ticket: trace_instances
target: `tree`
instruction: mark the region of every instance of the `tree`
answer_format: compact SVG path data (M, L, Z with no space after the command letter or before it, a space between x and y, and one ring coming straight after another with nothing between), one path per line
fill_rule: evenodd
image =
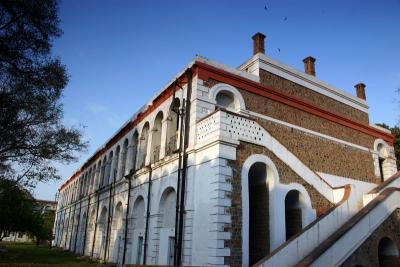
M36 217L34 221L34 223L31 228L31 232L34 237L35 237L37 245L43 242L44 241L51 241L53 237L53 228L55 217L55 211L51 210L45 210L41 213L42 212L36 212Z
M400 130L399 126L397 126L391 127L384 123L379 123L375 125L377 125L383 128L390 130L391 132L394 136L394 150L395 152L397 169L399 169L400 171Z
M62 123L63 107L60 101L64 89L68 82L66 68L59 59L51 55L52 42L62 34L59 24L57 0L20 0L10 1L0 0L0 144L0 178L8 179L26 186L34 186L36 182L60 178L55 167L51 164L55 162L68 163L76 160L76 152L81 152L86 149L87 143L82 141L82 127L67 127Z
M5 179L0 179L0 242L5 237L6 237L12 232L23 232L28 233L36 238L37 245L43 241L50 241L52 238L52 232L55 216L55 212L52 210L44 210L41 204L35 200L27 190L16 184L13 181Z
M34 207L35 207L33 199L29 192L23 189L12 181L4 179L0 179L0 241L5 237L9 235L10 232L26 232L31 231L31 226L34 225L36 217Z

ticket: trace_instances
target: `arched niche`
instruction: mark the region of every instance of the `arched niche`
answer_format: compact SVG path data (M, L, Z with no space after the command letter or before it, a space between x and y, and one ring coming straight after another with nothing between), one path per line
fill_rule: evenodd
M180 102L179 98L175 98L172 103L169 110L167 126L166 150L166 155L170 155L174 153L178 147L179 125Z
M137 169L139 169L145 166L145 163L147 154L147 150L149 139L149 134L150 126L149 122L146 122L143 127L141 133L139 141L139 149L138 151L139 153L137 161Z
M155 119L154 124L152 131L152 135L151 154L151 162L153 163L158 161L160 157L161 146L162 130L163 113L160 110L157 115Z
M379 242L378 247L378 251L379 267L399 266L400 262L399 261L399 253L398 248L393 240L388 237L383 237Z
M240 92L234 87L230 85L222 83L220 83L213 86L210 90L210 101L216 105L216 107L225 108L225 109L237 112L246 109L244 100Z

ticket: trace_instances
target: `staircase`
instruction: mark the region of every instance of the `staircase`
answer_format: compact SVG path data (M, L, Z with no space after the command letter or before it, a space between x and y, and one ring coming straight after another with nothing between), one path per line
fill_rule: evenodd
M363 194L351 194L353 185L348 185L341 187L333 188L320 176L303 163L259 124L246 116L242 116L222 110L218 110L199 121L197 125L197 144L212 142L212 140L243 141L263 146L271 151L309 184L315 188L318 192L335 205L331 210L307 226L299 233L275 249L267 256L253 266L339 266L370 234L376 228L397 208L400 208L400 181L400 172L395 175L371 191ZM362 202L362 207L357 204Z

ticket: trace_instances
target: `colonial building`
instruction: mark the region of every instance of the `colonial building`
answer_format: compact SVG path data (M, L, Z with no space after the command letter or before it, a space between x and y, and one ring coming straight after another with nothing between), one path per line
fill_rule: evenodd
M54 245L95 259L116 264L207 266L380 266L398 264L398 249L400 245L400 191L392 135L388 130L370 124L364 84L356 84L356 95L350 94L316 78L315 59L311 57L304 58L304 73L268 57L264 50L264 35L258 32L253 38L253 56L238 68L232 68L198 56L147 104L119 129L59 190Z

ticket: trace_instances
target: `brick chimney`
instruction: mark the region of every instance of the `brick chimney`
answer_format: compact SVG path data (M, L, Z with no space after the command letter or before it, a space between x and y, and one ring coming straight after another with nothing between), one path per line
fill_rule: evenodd
M303 59L304 65L305 73L314 76L316 76L315 69L315 63L316 59L310 56Z
M357 97L361 99L366 100L366 98L365 89L366 85L362 83L359 83L354 86L356 89L356 93Z
M252 36L253 42L253 55L258 54L256 53L261 53L265 54L264 41L264 40L266 36L263 34L259 32Z

